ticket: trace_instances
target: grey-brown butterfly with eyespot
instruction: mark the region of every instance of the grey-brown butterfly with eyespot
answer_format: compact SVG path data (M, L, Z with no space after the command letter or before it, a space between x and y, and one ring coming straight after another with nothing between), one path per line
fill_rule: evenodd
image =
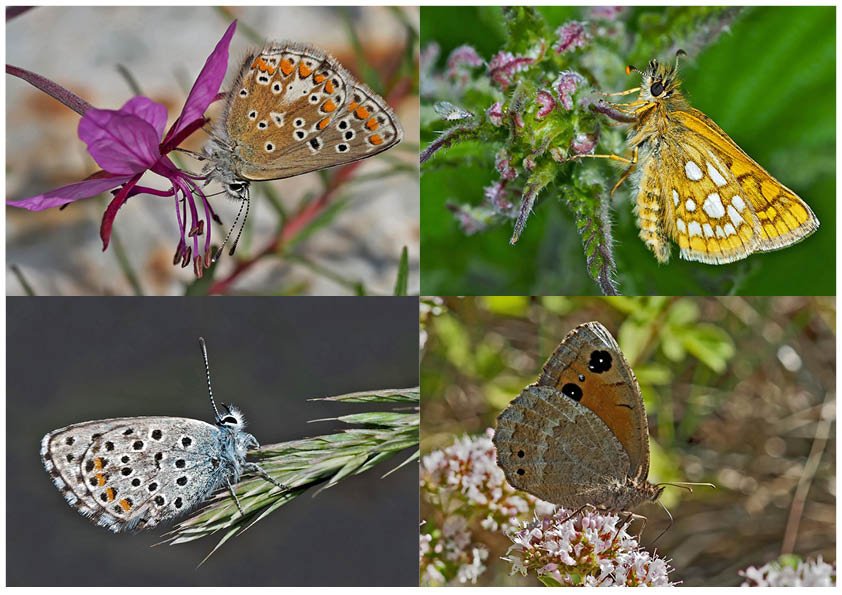
M296 42L279 42L247 54L228 93L223 113L204 148L204 155L209 162L203 173L222 184L228 196L243 201L231 231L245 206L247 216L250 182L281 179L352 162L376 155L396 145L402 140L403 132L395 114L383 99L364 84L360 83L333 58L322 50ZM217 254L221 253L230 236L229 232ZM231 252L237 247L235 239Z
M691 485L713 485L686 482L653 484L648 481L650 452L647 419L642 396L634 373L610 332L600 322L589 322L574 329L567 335L546 362L538 382L526 387L499 416L493 441L497 449L497 461L511 485L552 503L571 509L579 509L588 506L611 512L627 512L646 501L657 501L666 484L685 488Z
M115 532L147 529L182 515L201 503L220 487L227 486L241 515L245 513L232 486L246 473L256 473L283 491L289 488L275 480L257 464L246 461L247 450L260 447L255 437L244 431L245 423L242 413L235 407L223 404L223 413L217 409L212 394L205 342L200 337L211 404L216 414L214 425L188 418L143 416L115 418L78 423L46 433L41 444L41 459L49 475L70 506L99 525Z

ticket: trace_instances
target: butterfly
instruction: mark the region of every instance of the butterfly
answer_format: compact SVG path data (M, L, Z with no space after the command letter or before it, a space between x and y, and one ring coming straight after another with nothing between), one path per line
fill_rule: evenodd
M254 473L284 491L291 489L272 478L259 464L246 461L247 450L259 448L256 438L245 431L245 421L241 412L233 405L223 405L220 413L213 398L205 341L200 337L211 405L216 415L213 424L189 418L153 416L111 418L73 424L47 433L42 440L40 453L43 465L57 488L71 507L97 524L115 532L144 530L183 515L203 502L220 487L227 486L240 513L246 515L233 487L245 473Z
M220 182L229 197L243 201L232 231L245 205L244 226L248 213L249 187L252 182L287 178L322 169L349 163L376 155L398 144L403 136L403 131L393 111L381 97L364 84L360 83L333 58L322 50L295 42L279 42L250 52L244 60L227 95L222 117L217 122L203 151L208 164L202 173L210 179ZM217 255L227 242L227 236Z
M641 238L660 263L669 261L672 240L678 244L681 258L711 264L723 264L740 260L755 252L772 251L792 245L812 234L819 226L819 221L808 205L791 190L783 185L750 157L709 117L690 106L679 91L678 57L685 52L679 51L673 68L653 60L644 72L630 65L625 71L642 75L642 86L607 96L639 93L637 101L623 104L602 103L594 106L596 110L618 121L632 124L628 141L633 150L632 160L613 155L576 155L567 160L583 157L608 158L630 164L612 190L612 194L628 177L637 189L635 209Z
M511 485L547 501L573 510L589 505L612 512L627 511L644 502L657 500L665 488L648 482L649 450L647 418L640 390L635 375L609 331L600 322L589 322L574 329L568 334L543 366L543 372L537 382L526 387L499 416L493 441L497 449L497 462Z

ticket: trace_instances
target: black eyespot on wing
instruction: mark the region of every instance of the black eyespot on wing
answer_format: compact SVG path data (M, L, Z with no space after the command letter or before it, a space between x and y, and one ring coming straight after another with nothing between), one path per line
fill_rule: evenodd
M517 474L521 476L523 476L525 474L525 470L523 469L517 469Z
M521 458L522 458L525 456L525 452L523 450L519 450L517 453L517 456Z
M566 396L576 401L580 401L583 395L582 389L577 385L573 383L567 383L562 387L561 392Z
M613 358L609 352L601 350L595 350L591 355L588 367L590 371L599 374L603 373L611 369Z

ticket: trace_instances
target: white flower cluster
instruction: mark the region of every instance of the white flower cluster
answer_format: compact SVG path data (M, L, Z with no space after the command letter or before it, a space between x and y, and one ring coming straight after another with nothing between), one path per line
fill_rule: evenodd
M512 564L512 574L534 572L544 584L570 586L674 586L667 575L671 570L666 560L641 548L636 539L628 534L618 515L586 510L574 515L575 511L559 508L552 516L542 518L537 515L533 521L526 523L509 537L514 541L505 558Z
M743 571L739 571L740 575L747 579L740 586L777 587L834 587L836 583L835 565L827 564L820 555L817 560L798 561L796 565L784 564L778 561L771 562L759 568L751 567Z
M440 585L455 580L474 583L485 570L489 551L485 545L477 542L477 532L507 532L519 526L521 519L534 512L549 514L554 510L554 506L517 491L506 482L504 474L496 463L496 450L492 442L493 430L489 429L480 437L463 437L447 448L430 453L422 459L420 481L423 500L434 509L435 515L424 522L420 543L421 579L423 585Z

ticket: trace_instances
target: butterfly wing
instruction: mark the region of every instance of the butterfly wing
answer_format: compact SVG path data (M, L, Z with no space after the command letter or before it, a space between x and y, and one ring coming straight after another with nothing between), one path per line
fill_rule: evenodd
M666 138L670 148L663 157L676 161L660 168L660 172L681 171L686 177L678 189L673 182L662 175L660 187L664 190L668 234L680 245L682 258L715 264L732 262L743 258L752 252L776 250L800 241L818 228L819 222L808 205L792 191L777 181L743 151L709 118L696 109L671 111L670 117L683 129L682 134L691 136L689 141L678 142L671 136Z
M386 150L401 140L402 130L394 114L381 98L364 85L355 82L352 76L331 57L312 47L293 43L272 44L247 58L230 92L230 99L223 120L226 124L225 141L233 147L236 173L242 179L254 181L285 178L362 159Z
M549 386L530 385L499 416L493 441L497 449L497 460L511 486L530 493L546 501L572 508L604 502L604 487L624 482L629 468L629 458L619 441L600 418L591 410Z
M628 465L623 472L630 476L644 479L648 476L649 458L648 424L641 394L636 378L618 345L609 331L600 322L589 322L574 329L567 335L544 365L538 385L554 387L569 399L583 405L598 416L610 429L627 454Z
M131 417L84 422L56 430L46 435L42 442L42 459L55 484L72 507L98 524L116 532L127 530L149 528L183 513L202 501L221 484L225 475L218 455L213 452L213 446L219 445L219 431L212 425L193 419L164 417Z

